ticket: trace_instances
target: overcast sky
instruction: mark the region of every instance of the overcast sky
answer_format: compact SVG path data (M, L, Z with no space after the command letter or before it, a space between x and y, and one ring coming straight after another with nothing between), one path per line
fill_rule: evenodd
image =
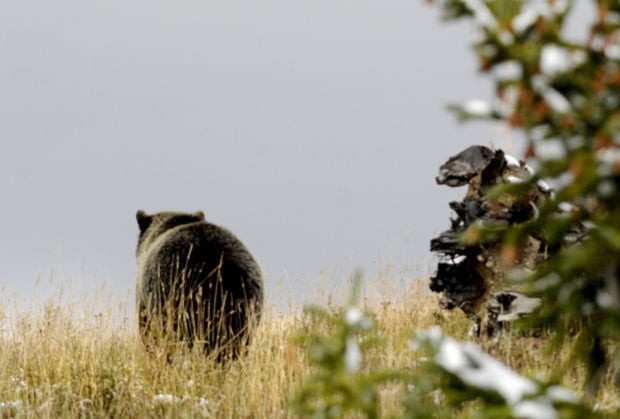
M430 239L450 225L448 203L465 193L434 184L439 164L471 144L510 146L510 138L501 129L484 124L459 125L445 107L448 102L491 97L491 83L478 76L471 45L472 33L468 24L440 23L438 11L420 0L206 1L21 1L3 3L0 19L0 179L2 217L0 221L0 283L4 296L31 295L39 277L46 281L53 269L56 282L71 281L86 291L103 281L116 291L132 294L135 284L136 210L203 210L210 221L229 227L250 247L264 269L269 299L277 286L291 291L294 299L311 296L318 276L342 278L358 265L371 276L391 263L397 280L408 281L432 273L432 260L428 248Z

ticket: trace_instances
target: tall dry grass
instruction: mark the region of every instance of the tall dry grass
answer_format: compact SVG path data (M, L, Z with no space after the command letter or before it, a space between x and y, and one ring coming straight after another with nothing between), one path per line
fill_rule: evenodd
M0 319L5 325L0 340L0 417L248 417L257 418L292 417L287 401L311 370L303 351L292 342L292 337L302 332L312 331L312 325L298 309L284 314L268 307L247 355L224 367L198 353L177 354L171 361L147 354L138 337L137 328L132 321L118 317L124 311L120 305L110 304L104 311L92 312L86 298L79 304L67 304L52 300L26 311L0 311ZM456 339L468 339L469 322L460 313L439 310L435 296L428 291L427 282L422 280L394 283L382 276L367 282L363 296L363 307L375 314L383 343L364 355L364 369L394 368L415 370L418 356L408 344L413 332L437 324ZM568 352L561 350L549 353L544 339L508 337L498 343L486 342L486 348L518 371L529 374L549 374ZM399 400L404 389L388 386L381 391L381 403L384 415L398 416L401 411ZM598 398L602 406L614 406L618 400L611 383ZM575 387L583 375L578 366L573 368L564 383ZM332 298L326 295L316 303L329 305Z

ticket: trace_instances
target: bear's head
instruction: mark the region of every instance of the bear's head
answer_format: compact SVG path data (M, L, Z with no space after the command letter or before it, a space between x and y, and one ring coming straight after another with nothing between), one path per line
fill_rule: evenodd
M203 211L197 211L193 213L189 213L172 211L161 212L149 214L142 210L138 210L136 214L136 218L140 229L137 252L139 253L142 247L146 247L155 240L162 234L171 229L183 225L205 221L205 217Z

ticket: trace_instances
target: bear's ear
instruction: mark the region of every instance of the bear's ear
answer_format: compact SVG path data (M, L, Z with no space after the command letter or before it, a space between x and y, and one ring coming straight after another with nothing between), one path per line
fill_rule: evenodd
M152 220L153 217L142 210L138 210L136 214L136 217L140 230L141 233L144 233L148 228L151 224Z
M192 215L200 220L204 221L205 220L205 216L203 211L197 211Z

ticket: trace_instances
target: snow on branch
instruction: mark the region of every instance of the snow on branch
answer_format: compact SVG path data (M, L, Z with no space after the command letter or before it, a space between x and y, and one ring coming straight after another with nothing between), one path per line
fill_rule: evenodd
M419 334L414 341L414 346L418 347L422 345L429 346L435 353L433 361L441 369L478 393L495 394L500 396L515 417L538 419L553 419L558 417L558 412L555 407L559 404L576 404L576 398L572 392L562 387L556 386L543 387L538 383L519 374L485 352L478 346L470 342L458 342L444 334L439 327L435 326Z

